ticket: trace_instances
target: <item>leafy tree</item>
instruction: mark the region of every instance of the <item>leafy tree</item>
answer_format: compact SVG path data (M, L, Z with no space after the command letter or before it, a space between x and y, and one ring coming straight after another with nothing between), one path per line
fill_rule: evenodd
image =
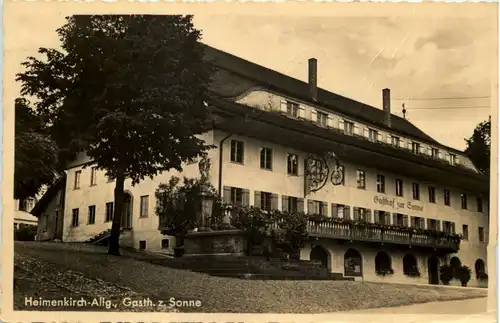
M205 102L209 99L209 86L213 65L203 60L204 53L199 41L201 34L192 24L192 16L118 15L80 15L67 18L67 23L57 31L60 38L62 51L41 47L38 52L44 56L44 61L30 56L24 64L26 71L18 75L23 94L37 97L36 108L50 125L49 132L61 148L60 160L62 165L73 158L77 152L85 151L98 169L105 170L106 175L116 179L114 198L115 205L108 254L118 255L121 216L123 208L125 179L130 178L133 186L148 176L152 178L159 173L173 169L182 171L182 163L197 157L211 147L196 136L206 131L208 112Z
M487 121L483 121L476 126L472 135L469 139L465 139L467 146L465 152L467 155L481 172L485 174L489 174L490 166L491 142L491 115Z
M33 197L37 195L43 185L49 185L53 183L56 173L58 150L57 145L48 136L44 134L43 125L41 121L33 112L29 106L29 102L25 99L18 98L15 102L15 159L14 182L14 198L21 200L21 201L29 197Z

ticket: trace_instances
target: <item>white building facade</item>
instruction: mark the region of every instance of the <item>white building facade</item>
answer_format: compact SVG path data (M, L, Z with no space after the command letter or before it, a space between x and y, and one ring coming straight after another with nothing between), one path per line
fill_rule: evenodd
M215 60L219 67L213 86L222 98L209 103L219 117L214 128L201 136L207 143L217 146L207 154L211 161L210 181L226 201L270 209L301 212L353 220L362 218L368 222L403 227L410 227L462 234L464 238L456 249L431 244L421 248L401 240L382 242L353 237L348 239L330 235L312 238L301 251L301 259L316 259L323 257L330 271L348 275L345 255L353 253L360 257L357 279L400 282L440 283L436 276L436 267L452 260L471 267L473 276L468 286L484 286L487 282L476 278L476 273L486 273L489 218L488 179L479 173L471 161L461 152L438 143L407 121L390 113L390 91L383 90L382 110L339 96L316 87L317 72L315 59L309 61L309 83L298 81L207 46L207 57ZM111 227L115 183L93 167L89 159L82 155L68 166L65 186L61 237L63 241L86 241ZM184 173L168 172L131 186L130 179L125 182L126 201L129 211L123 218L122 246L155 251L171 252L173 245L172 238L162 235L158 229L159 222L155 212L155 192L159 184L168 182L171 176L199 177L197 163L184 165ZM343 173L341 181L336 183L329 173L311 190L311 169L307 164L312 156L323 156L325 152L335 154ZM382 256L389 261L393 274L377 275L375 264ZM405 258L411 257L421 274L413 277L405 274ZM52 214L48 201L40 214ZM325 161L322 169L332 169L335 165Z

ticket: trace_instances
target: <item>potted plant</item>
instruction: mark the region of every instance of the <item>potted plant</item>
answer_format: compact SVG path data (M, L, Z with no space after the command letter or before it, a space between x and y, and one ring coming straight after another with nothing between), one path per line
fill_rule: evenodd
M488 276L487 274L483 272L478 272L476 276L477 280L479 280L483 281L488 280Z
M444 285L449 285L450 282L453 278L453 268L449 265L444 265L440 267L440 279Z
M376 269L376 274L380 276L392 275L394 272L392 268L388 268L384 269L378 268L380 269Z
M457 270L457 276L461 283L461 286L466 287L471 278L471 269L468 267L464 265L461 265Z

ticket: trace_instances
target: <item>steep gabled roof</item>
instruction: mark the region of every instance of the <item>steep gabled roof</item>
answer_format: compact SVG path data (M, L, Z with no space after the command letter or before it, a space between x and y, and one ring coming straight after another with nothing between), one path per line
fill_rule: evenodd
M340 113L358 120L366 122L375 126L409 136L411 138L416 139L439 146L448 148L458 152L458 150L444 146L426 134L407 120L393 114L391 114L391 128L387 127L384 122L385 115L382 110L320 88L318 88L318 102L312 101L309 94L309 84L299 80L267 68L207 45L203 44L205 48L205 58L211 61L220 69L225 70L251 80L257 85L261 86L300 100L323 107L327 110ZM241 94L248 89L241 86L232 86L233 93L229 93L226 89L222 90L215 88L213 90L224 96L236 96ZM224 84L223 80L216 80L220 84Z
M48 189L35 206L31 211L30 213L35 216L39 217L49 203L57 196L57 192L60 190L64 190L66 183L66 174L64 173L53 185L48 188Z

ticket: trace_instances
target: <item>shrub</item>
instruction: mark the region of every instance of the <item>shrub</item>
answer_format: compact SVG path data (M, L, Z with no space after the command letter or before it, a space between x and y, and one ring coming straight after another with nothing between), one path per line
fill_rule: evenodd
M37 233L37 226L29 225L21 225L21 227L20 228L15 230L14 235L14 240L19 241L34 241Z
M468 266L462 265L457 270L457 274L458 278L460 281L462 286L465 287L466 287L471 278L471 270Z
M444 265L440 267L440 279L443 283L445 285L449 285L450 281L452 280L454 275L453 268L449 265Z
M394 270L392 268L386 269L382 269L378 268L380 269L376 269L376 274L380 276L383 276L390 275L394 274Z

